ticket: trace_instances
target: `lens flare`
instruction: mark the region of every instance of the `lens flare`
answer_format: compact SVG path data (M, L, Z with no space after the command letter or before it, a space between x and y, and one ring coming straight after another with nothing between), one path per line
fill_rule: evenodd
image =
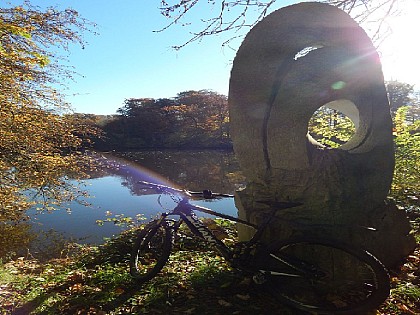
M331 86L332 89L335 90L339 90L343 89L346 85L347 84L343 81L338 81L334 83Z
M96 153L95 158L99 164L101 169L106 169L106 171L123 178L130 178L131 182L145 181L169 186L177 188L181 188L177 184L172 182L167 178L158 173L147 168L135 162L119 157L114 156L110 154L104 154Z

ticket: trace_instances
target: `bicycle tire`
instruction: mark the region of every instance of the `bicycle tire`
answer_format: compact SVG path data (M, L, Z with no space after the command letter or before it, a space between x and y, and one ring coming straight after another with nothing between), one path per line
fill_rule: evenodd
M389 274L380 261L367 251L330 240L307 238L295 238L284 242L280 242L268 248L269 256L266 261L272 270L280 272L290 272L292 268L280 263L274 256L286 257L287 261L296 266L297 262L305 269L312 268L307 275L299 277L286 277L270 275L267 282L269 288L275 296L285 304L310 313L323 314L339 314L346 315L363 314L376 308L385 301L389 294L390 290ZM314 270L319 275L314 276Z
M154 220L148 224L145 228L140 231L134 243L130 260L130 274L139 282L145 282L150 280L160 272L169 258L172 247L172 230L167 224L166 220L158 221L160 220Z

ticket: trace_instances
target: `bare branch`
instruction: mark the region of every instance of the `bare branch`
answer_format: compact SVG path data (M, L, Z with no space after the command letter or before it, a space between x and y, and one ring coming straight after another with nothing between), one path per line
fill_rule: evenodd
M198 31L190 32L191 36L187 41L172 48L179 49L193 42L202 40L204 37L218 34L232 32L236 34L222 44L223 46L234 39L244 36L248 30L254 26L266 16L273 11L281 7L285 3L280 0L175 0L171 1L161 1L160 12L171 21L157 33L163 31L175 25L189 26L200 29ZM368 23L374 26L372 32L372 39L377 42L383 37L387 30L383 31L389 16L395 15L396 11L395 8L397 3L403 0L321 0L322 2L330 4L340 8L351 15L358 23ZM216 12L211 18L196 20L186 24L185 20L189 17L189 12L199 4L202 6L208 6L206 12Z

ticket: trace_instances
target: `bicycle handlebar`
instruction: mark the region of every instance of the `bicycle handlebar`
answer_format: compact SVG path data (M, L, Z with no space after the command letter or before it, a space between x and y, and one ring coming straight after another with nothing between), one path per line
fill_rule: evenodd
M162 192L165 193L165 192L170 193L179 194L183 195L187 197L191 197L195 195L199 195L203 197L205 199L213 199L219 197L224 197L231 198L235 195L219 193L215 193L210 190L203 190L202 192L198 192L186 190L178 189L169 186L158 184L152 183L144 181L139 181L138 183L148 186L148 188L152 188Z

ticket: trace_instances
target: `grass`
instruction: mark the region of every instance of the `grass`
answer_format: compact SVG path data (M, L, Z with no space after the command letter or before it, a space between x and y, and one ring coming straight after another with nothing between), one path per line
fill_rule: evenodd
M171 256L161 275L142 285L137 284L128 274L128 262L131 243L136 230L129 230L99 246L83 246L74 244L67 250L68 256L43 262L33 259L23 257L0 264L0 314L111 314L284 314L299 314L293 310L279 304L259 288L254 286L252 281L229 267L221 257L202 243L187 238ZM392 291L390 296L375 314L420 314L420 251L419 246L402 266L392 271ZM231 241L236 237L233 227L226 224Z

